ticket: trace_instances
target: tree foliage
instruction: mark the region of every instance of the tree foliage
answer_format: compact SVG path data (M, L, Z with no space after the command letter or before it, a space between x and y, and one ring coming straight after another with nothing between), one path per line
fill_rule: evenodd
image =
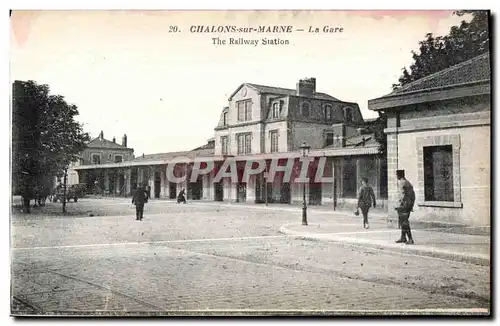
M73 119L78 115L77 107L66 102L63 96L50 94L49 85L40 85L33 81L16 81L13 86L13 111L12 120L13 124L12 171L14 192L21 193L24 202L28 201L27 209L29 212L29 200L34 199L37 192L49 190L56 176L61 176L70 164L78 158L78 154L84 149L89 139L88 134L83 132L82 126Z
M473 18L468 21L464 20L457 26L452 27L448 35L436 37L431 33L426 34L425 39L419 42L420 47L418 52L412 51L413 61L409 68L403 68L398 84L393 84L393 89L397 89L402 86L434 73L482 54L488 51L490 46L489 39L489 11L462 10L454 12L454 15L460 16L469 15Z
M386 155L387 143L387 138L384 131L387 125L387 115L379 111L379 116L376 120L365 127L365 132L368 133L373 134L375 139L379 144L379 153L382 157Z

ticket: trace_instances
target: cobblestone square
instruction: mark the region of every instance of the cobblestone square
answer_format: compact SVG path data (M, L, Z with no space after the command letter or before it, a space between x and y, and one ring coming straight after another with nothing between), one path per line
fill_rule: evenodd
M279 233L280 226L300 220L300 207L292 206L285 210L241 207L237 205L202 203L177 204L169 201L153 201L147 205L144 221L135 221L133 208L127 200L82 199L73 209L100 211L100 216L61 217L36 215L12 217L12 314L94 314L197 313L232 310L257 312L276 311L302 311L328 313L347 311L386 313L392 311L420 309L485 312L489 310L490 300L489 267L447 260L324 241L313 241ZM335 215L312 209L308 218L316 223L336 223L339 232L354 232L363 230L358 220L348 215ZM379 232L385 228L383 221L374 219L369 232Z

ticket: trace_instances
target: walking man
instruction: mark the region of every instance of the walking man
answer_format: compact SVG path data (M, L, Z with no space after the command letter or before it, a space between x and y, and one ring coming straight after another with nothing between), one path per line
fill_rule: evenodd
M181 203L186 204L185 191L185 189L182 189L178 195L177 199L177 203Z
M374 193L372 187L368 185L368 179L363 177L361 181L362 185L359 190L358 195L358 199L357 210L361 209L363 216L363 222L364 228L369 229L368 216L368 212L373 202L373 207L376 208L376 201Z
M142 221L145 202L146 204L148 200L148 195L146 189L141 185L136 189L136 193L135 191L132 201L132 204L135 204L136 208L136 220L138 220Z
M410 213L413 209L415 201L415 195L413 187L411 183L405 178L405 174L404 170L397 170L396 174L398 182L398 204L396 208L395 208L398 213L399 225L401 229L401 238L395 242L398 243L414 244L411 232L409 221ZM408 238L407 240L406 235Z

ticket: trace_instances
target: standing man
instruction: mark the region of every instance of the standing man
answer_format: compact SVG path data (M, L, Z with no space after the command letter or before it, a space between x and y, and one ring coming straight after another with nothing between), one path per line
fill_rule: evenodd
M361 181L362 185L359 190L358 195L358 199L357 210L361 209L363 216L363 222L364 228L369 229L368 216L368 212L373 202L373 207L376 208L376 201L374 193L372 187L368 185L368 179L363 177Z
M411 183L405 178L405 174L404 170L397 170L396 174L398 181L398 204L396 208L395 208L398 213L399 225L401 229L401 238L395 242L398 243L414 244L411 232L410 227L409 221L410 213L413 209L415 201L415 195L413 187ZM406 236L409 236L407 241Z
M148 195L146 190L143 185L139 185L135 192L132 200L132 204L135 204L136 208L136 220L138 220L142 221L145 202L146 204L148 200Z

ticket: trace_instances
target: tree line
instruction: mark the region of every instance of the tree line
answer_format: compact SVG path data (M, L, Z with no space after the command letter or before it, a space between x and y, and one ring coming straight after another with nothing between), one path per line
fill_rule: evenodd
M408 68L404 67L397 83L392 85L393 91L395 91L410 83L437 72L475 57L489 51L490 45L489 20L490 16L489 11L483 10L463 10L455 11L452 15L463 16L467 16L468 20L462 20L460 24L452 27L447 35L435 37L432 33L426 34L424 39L419 42L419 51L411 51L413 62ZM380 144L380 150L383 156L386 154L386 136L382 130L386 127L387 117L385 113L379 113L377 127L373 130L376 138Z

